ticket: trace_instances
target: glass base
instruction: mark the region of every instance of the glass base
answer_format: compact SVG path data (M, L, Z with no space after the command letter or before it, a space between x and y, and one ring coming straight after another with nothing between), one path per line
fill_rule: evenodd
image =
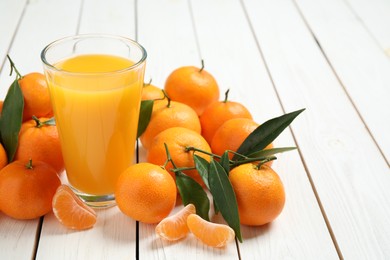
M71 186L72 189L75 193L84 203L93 208L107 208L111 207L116 206L116 203L114 194L100 195L94 195L83 193L72 187Z

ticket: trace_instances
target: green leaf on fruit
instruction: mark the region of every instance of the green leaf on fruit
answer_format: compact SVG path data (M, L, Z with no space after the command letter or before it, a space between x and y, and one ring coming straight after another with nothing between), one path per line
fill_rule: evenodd
M235 232L236 236L241 243L242 239L240 227L240 222L236 197L234 191L227 174L225 170L221 164L213 159L212 159L210 163L209 176L209 180L210 190L213 196L214 202L221 213L223 217L228 224Z
M193 156L194 162L196 169L201 177L207 188L209 189L208 176L209 162L205 159L195 154Z
M138 125L137 138L141 136L146 129L149 123L151 116L153 108L154 102L153 100L142 100L141 103L140 107L140 111Z
M187 205L191 203L195 206L197 214L205 220L209 220L209 215L208 215L210 207L210 202L205 191L203 190L202 186L190 177L184 174L180 171L175 172L176 180L176 184L178 188L181 197L184 205Z
M302 112L306 109L301 109L296 111L271 119L267 121L255 129L244 141L238 149L236 153L246 156L257 152L262 150L279 136L281 132L290 125L293 120ZM233 160L239 160L240 156L236 154L233 156Z
M21 128L23 117L24 100L22 92L17 78L9 88L3 104L3 107L0 120L0 133L1 141L7 154L8 162L12 162L17 149L19 133Z

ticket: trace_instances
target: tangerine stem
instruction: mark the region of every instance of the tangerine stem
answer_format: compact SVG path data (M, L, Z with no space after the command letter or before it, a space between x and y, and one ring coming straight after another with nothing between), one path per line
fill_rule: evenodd
M34 115L33 114L32 119L35 121L36 125L35 127L39 128L43 126L44 124L38 119L40 118L38 118Z
M166 92L165 90L162 90L163 93L165 98L167 98L168 102L167 107L170 108L171 103L171 99L170 98Z
M209 155L213 157L215 157L219 159L221 159L221 156L208 152L192 146L186 146L185 149L186 152L193 151L195 151L203 153Z
M226 103L227 103L228 99L228 96L230 89L226 89L228 90L225 92L225 98L223 102Z
M202 72L204 69L204 61L202 58L201 63L201 67L199 71L200 72Z
M7 57L10 63L11 68L9 76L10 74L10 77L15 69L16 75L17 73L17 79L23 78L22 77L21 73L17 70L17 69L14 63L8 54L7 53Z
M188 170L193 170L197 168L195 167L182 167L178 168L172 169L173 172L183 171Z
M167 155L167 159L163 167L165 167L168 162L171 162L173 166L174 169L177 169L177 167L173 161L169 152L169 151L168 147L166 143L164 143L165 150Z
M258 163L256 166L257 169L260 169L262 165L270 161L275 160L278 158L274 156L270 156L272 157L268 157Z
M33 169L32 159L30 158L27 164L25 165L26 169Z
M151 77L148 83L143 83L143 86L147 86L151 85L152 81L152 79Z

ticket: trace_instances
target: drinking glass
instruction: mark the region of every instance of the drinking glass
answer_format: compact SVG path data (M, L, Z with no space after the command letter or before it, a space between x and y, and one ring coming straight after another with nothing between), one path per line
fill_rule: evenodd
M44 48L41 54L44 70L49 89L64 158L66 173L70 185L78 196L88 204L94 207L106 207L115 205L114 191L118 176L134 162L134 155L142 88L147 54L144 48L138 43L128 38L111 35L89 35L72 36L57 40L51 43Z

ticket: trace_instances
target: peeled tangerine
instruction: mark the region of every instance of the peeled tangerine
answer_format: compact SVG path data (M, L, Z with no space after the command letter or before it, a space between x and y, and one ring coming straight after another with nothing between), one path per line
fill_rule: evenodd
M207 245L213 247L223 247L229 242L234 239L235 235L234 231L230 227L226 225L209 222L203 219L199 216L195 214L190 214L187 218L187 225L190 231L200 240Z
M196 211L194 204L189 204L175 214L164 219L157 225L155 231L157 235L169 241L175 241L185 237L189 233L189 229L187 226L187 218L190 214L194 214Z
M62 224L71 229L80 230L91 228L95 224L97 219L97 215L95 211L91 208L82 202L82 201L69 187L65 185L61 185L57 190L53 198L52 204L53 208L53 212L56 217Z

